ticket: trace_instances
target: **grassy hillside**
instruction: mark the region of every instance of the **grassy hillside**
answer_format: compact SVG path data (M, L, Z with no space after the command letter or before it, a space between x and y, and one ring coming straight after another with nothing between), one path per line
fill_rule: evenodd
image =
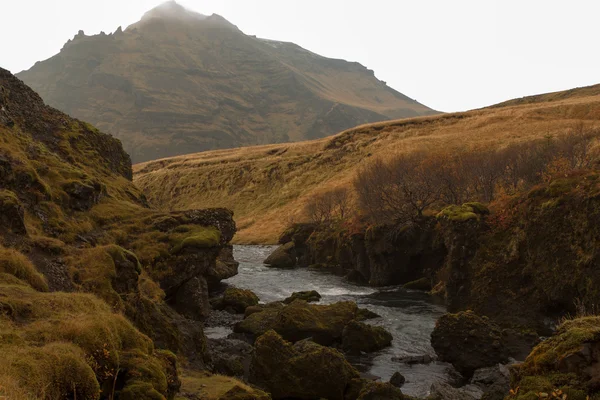
M304 205L314 194L339 186L348 186L361 166L375 158L419 150L443 149L460 151L471 148L499 147L567 132L582 123L591 128L600 126L600 95L596 86L540 96L530 100L461 113L406 119L360 126L343 132L330 138L291 144L283 144L206 152L134 165L134 181L148 196L152 203L162 208L175 210L211 206L224 206L234 210L239 229L235 241L242 243L273 243L289 223L305 219Z
M235 266L224 256L217 267L217 257L236 231L228 210L198 210L181 213L165 213L149 208L145 197L133 184L130 158L124 151L119 141L87 124L45 105L38 95L7 71L0 69L0 360L0 398L20 399L109 398L134 399L145 398L162 399L173 398L181 384L177 371L177 356L185 357L192 366L203 368L206 347L201 320L203 308L208 306L207 278L214 282L234 273ZM195 291L197 302L178 304L179 289Z
M114 34L87 36L82 32L66 43L60 53L17 75L39 93L48 104L90 123L120 139L135 162L213 149L314 139L330 135L359 124L403 117L431 114L435 112L389 87L374 76L374 72L357 63L326 58L306 50L292 43L261 39L246 35L219 15L192 15L172 1L149 12L137 23L124 30L119 29Z

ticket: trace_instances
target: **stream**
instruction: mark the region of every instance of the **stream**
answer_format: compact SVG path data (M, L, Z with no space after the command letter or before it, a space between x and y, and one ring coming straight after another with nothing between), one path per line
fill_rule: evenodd
M444 305L425 293L414 291L408 291L399 287L374 288L354 285L345 281L343 277L306 269L283 270L270 268L263 265L263 260L276 248L273 246L234 246L234 257L240 263L238 275L223 282L237 287L252 290L265 303L284 299L296 291L315 290L321 294L322 298L319 304L326 304L349 300L380 315L381 318L366 321L370 324L384 326L393 336L392 346L379 352L347 358L359 371L381 377L381 381L387 381L396 370L406 377L406 382L402 389L404 393L412 396L423 397L427 396L432 383L436 381L450 381L449 364L438 362L410 365L391 360L395 357L405 357L429 355L433 357L435 353L430 344L430 336L436 321L445 311ZM216 327L206 332L208 336L216 337L225 336L232 331Z

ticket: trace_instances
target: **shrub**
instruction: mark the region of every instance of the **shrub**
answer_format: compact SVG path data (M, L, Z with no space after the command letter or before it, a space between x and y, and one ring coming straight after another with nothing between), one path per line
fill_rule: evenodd
M21 253L13 249L8 249L0 246L0 272L12 275L19 279L28 283L35 289L39 291L48 291L48 285L43 275L39 273L28 258Z

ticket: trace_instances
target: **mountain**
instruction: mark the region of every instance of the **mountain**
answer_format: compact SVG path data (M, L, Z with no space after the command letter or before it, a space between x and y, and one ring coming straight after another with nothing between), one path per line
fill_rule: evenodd
M292 144L282 144L206 152L134 165L134 182L143 190L154 205L168 210L215 206L229 207L234 211L240 229L235 240L239 243L275 243L278 237L291 222L303 221L305 204L319 194L331 188L350 187L357 172L372 160L420 150L430 151L440 149L458 153L472 148L499 148L514 143L522 143L568 132L583 123L591 128L600 126L600 91L596 86L522 100L473 111L407 119L365 125L350 129L332 137Z
M291 43L262 39L247 35L219 15L206 16L192 12L173 2L168 2L146 13L141 20L124 30L120 28L113 33L87 36L81 31L64 45L60 53L17 75L40 94L48 104L79 118L89 121L99 128L119 138L135 163L165 157L215 149L320 138L363 123L431 114L436 112L389 87L374 76L374 72L357 63L323 57Z

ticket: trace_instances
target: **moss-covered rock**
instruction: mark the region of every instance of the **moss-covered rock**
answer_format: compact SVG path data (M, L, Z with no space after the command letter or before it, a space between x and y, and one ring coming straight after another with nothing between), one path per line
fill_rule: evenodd
M314 399L325 398L331 400L344 400L344 394L352 379L358 378L359 374L345 359L343 355L336 350L321 346L313 342L302 341L292 345L275 332L271 330L262 335L256 342L250 369L250 381L264 388L272 394L273 399L297 398L304 399Z
M392 335L382 327L368 325L357 321L350 321L344 328L342 334L342 348L346 351L351 353L370 352L377 351L389 346L390 346L393 339Z
M499 363L507 363L510 354L504 342L502 330L487 318L479 316L471 311L447 314L439 318L431 335L431 342L440 360L451 363L459 372L469 378L476 369L492 366Z
M600 352L600 317L590 316L564 321L558 328L556 334L536 346L526 360L512 369L513 381L513 387L519 387L516 399L528 399L541 392L551 395L558 392L567 394L567 399L584 399L588 398L593 399L600 397L597 392L600 387L600 362L597 357Z
M380 318L381 316L374 312L368 309L364 308L359 308L357 312L356 319L358 321L364 321L377 318Z
M173 254L177 254L185 249L190 248L202 249L205 248L215 247L219 245L221 241L221 234L220 230L213 226L201 227L203 226L196 226L188 230L184 230L186 227L180 227L182 234L172 236L172 240L174 245L171 251Z
M360 391L359 396L357 400L404 400L405 397L400 389L389 383L374 382L370 382Z
M244 313L247 308L253 306L257 306L259 302L259 299L252 291L243 289L235 288L231 287L231 288L226 289L219 307L222 309L230 309L237 313Z
M296 266L296 258L295 247L294 242L289 242L279 247L270 255L265 259L264 264L270 267L286 269L293 268Z
M461 206L455 205L449 206L443 209L437 216L440 219L446 219L450 221L458 222L462 222L467 221L473 219L479 219L479 215L477 209L465 204Z
M309 291L294 292L291 296L290 296L283 301L284 302L282 303L289 304L298 299L303 300L310 303L311 302L316 302L320 301L321 297L321 296L317 291L313 290Z
M297 300L282 309L266 309L261 312L250 315L234 327L234 332L251 334L255 338L272 329L282 336L286 340L294 342L308 338L312 338L316 342L323 345L330 345L337 341L341 341L343 329L349 322L355 319L358 308L354 302L340 302L329 305L313 305L301 300Z

